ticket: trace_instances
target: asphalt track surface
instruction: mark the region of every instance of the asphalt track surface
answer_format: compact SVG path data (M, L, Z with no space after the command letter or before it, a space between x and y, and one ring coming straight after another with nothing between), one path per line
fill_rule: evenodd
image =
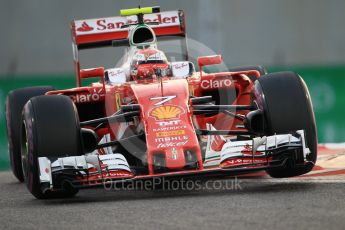
M284 179L270 179L266 176L260 174L247 178L230 179L212 184L206 188L188 190L180 185L179 189L141 190L115 190L93 189L80 191L74 199L37 200L29 193L24 185L17 182L10 172L0 172L0 229L141 229L238 229L272 229L276 230L287 229L345 229L345 174L323 176L319 172L312 176Z

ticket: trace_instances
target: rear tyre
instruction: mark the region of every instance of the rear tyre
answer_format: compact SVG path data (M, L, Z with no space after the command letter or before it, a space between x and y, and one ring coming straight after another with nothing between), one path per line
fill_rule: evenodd
M12 171L14 175L20 182L24 181L22 168L21 157L20 141L22 117L22 111L24 106L29 99L35 96L44 95L46 92L54 90L54 88L49 86L45 86L43 87L32 87L19 89L11 91L8 95L6 102L6 119L7 129L8 145L10 161Z
M39 96L30 99L24 107L23 112L22 135L21 141L22 163L26 185L30 192L38 199L73 197L79 191L69 186L61 187L54 191L42 192L47 185L40 183L38 157L54 157L54 158L70 156L77 156L82 154L82 146L80 129L78 116L76 108L73 102L68 97L59 95L53 96Z
M296 166L293 164L289 164L283 168L266 170L271 177L281 178L284 177L289 177L301 175L311 171L316 161L317 155L317 136L315 119L310 95L306 85L302 78L294 72L280 72L265 75L259 78L255 85L255 100L259 107L259 108L263 110L266 122L265 132L269 135L288 133L298 130L305 130L306 139L306 143L311 152L307 157L309 163L303 166Z

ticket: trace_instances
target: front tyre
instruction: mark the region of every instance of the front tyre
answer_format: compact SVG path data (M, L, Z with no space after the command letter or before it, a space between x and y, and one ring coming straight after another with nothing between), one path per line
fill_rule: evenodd
M23 109L22 132L21 144L22 164L26 185L30 192L38 199L57 198L64 198L73 196L79 191L70 187L60 187L53 191L48 190L44 192L45 188L50 185L40 183L40 174L38 160L39 157L52 157L56 158L61 157L82 155L81 137L78 116L76 108L72 101L66 96L56 95L58 96L40 96L30 99Z
M297 166L292 163L287 165L284 168L272 169L266 171L272 177L281 178L301 175L311 171L316 162L317 154L317 139L316 124L310 95L306 85L302 78L294 72L279 72L265 75L259 78L255 83L254 98L260 109L264 111L264 115L266 123L265 132L268 135L281 134L293 132L299 130L304 130L306 137L306 143L311 152L307 157L308 163L302 166Z
M20 182L24 181L22 166L21 158L20 141L21 130L22 112L24 106L29 99L35 96L44 95L46 92L54 90L54 88L50 86L42 86L38 87L31 87L14 90L9 93L6 100L6 121L7 129L8 145L10 161L12 171L14 175Z

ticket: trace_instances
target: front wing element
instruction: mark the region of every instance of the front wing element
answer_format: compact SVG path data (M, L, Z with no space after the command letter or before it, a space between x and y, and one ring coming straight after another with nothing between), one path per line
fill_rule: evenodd
M281 159L278 157L283 153L290 153L290 155L294 154L297 150L301 152L302 162L306 161L306 157L310 152L309 148L306 147L304 131L299 129L295 134L285 134L269 136L257 137L250 140L229 142L225 143L221 151L220 158L220 167L222 168L239 167L256 165L260 166L268 165L272 163L277 159Z
M70 180L78 180L87 184L93 183L95 181L102 181L108 179L125 179L133 177L133 174L130 169L126 159L122 154L116 154L98 155L88 155L71 157L67 157L59 158L53 161L52 161L46 157L39 157L38 161L40 170L40 179L41 183L49 183L51 190L54 186L54 179L60 175L65 179Z
M257 137L250 140L237 141L220 138L226 141L220 151L212 151L211 155L206 152L204 167L203 169L196 169L157 173L153 175L136 175L131 169L124 156L119 153L111 153L103 155L92 154L80 156L58 158L52 159L45 157L39 157L38 160L40 172L40 180L42 184L49 185L44 187L52 190L61 188L62 184L66 182L79 188L105 184L111 181L149 179L155 177L208 176L235 175L239 172L242 173L255 171L284 166L288 159L293 159L298 163L304 165L307 161L307 156L310 152L309 148L306 146L304 130L299 130L291 134L284 134L269 136ZM211 156L216 159L216 165L207 163L207 156Z

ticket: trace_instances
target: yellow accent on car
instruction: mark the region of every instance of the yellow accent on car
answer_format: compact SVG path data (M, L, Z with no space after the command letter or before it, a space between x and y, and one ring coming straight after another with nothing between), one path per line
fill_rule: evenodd
M172 130L174 131L170 131L158 132L156 133L156 137L162 137L177 136L184 135L185 133L185 131L183 130Z
M124 9L120 10L120 15L123 16L128 16L142 14L149 14L157 12L160 12L156 10L160 7L142 7L144 8L140 8Z
M167 105L168 106L163 106L157 107L151 111L151 116L155 117L158 120L171 119L178 118L181 113L183 112L181 108L177 106Z
M116 109L118 112L121 108L121 103L122 105L121 101L121 97L119 93L117 93L119 92L115 93L115 103Z

